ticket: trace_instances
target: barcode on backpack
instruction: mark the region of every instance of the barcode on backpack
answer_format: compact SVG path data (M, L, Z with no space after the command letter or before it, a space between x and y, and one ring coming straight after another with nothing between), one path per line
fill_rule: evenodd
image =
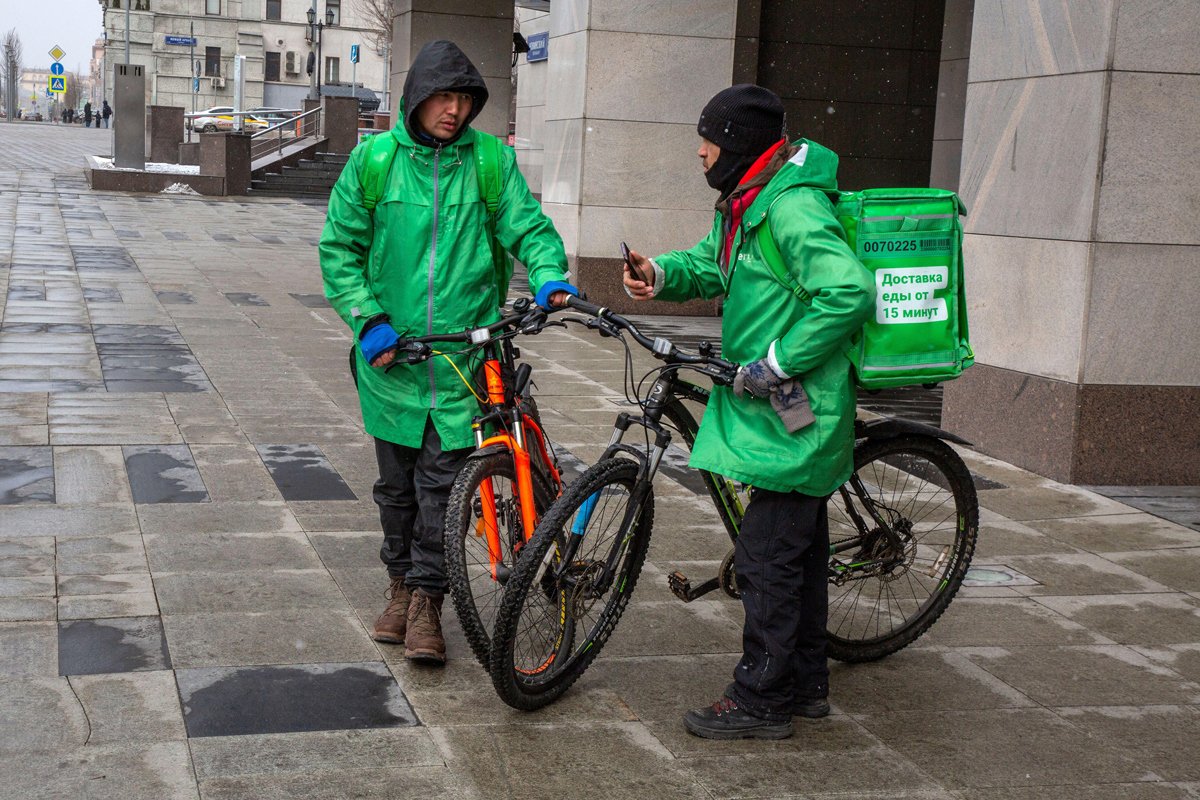
M950 238L938 238L936 239L924 239L920 240L920 248L922 251L935 250L947 250L951 244Z

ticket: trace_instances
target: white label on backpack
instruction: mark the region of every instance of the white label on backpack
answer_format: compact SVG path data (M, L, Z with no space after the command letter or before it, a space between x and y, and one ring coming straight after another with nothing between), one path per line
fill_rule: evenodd
M946 299L934 297L936 290L947 288L949 268L945 266L925 266L900 268L880 268L875 271L877 293L876 298L876 323L881 324L908 324L948 320Z

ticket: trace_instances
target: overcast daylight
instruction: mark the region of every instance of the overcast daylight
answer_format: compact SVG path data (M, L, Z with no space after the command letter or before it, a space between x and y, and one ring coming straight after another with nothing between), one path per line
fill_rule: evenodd
M102 8L96 0L48 0L44 2L25 2L21 0L0 0L0 34L15 28L23 45L23 67L47 69L52 61L49 51L57 44L66 54L61 60L67 70L86 73L91 55L91 46L102 34Z

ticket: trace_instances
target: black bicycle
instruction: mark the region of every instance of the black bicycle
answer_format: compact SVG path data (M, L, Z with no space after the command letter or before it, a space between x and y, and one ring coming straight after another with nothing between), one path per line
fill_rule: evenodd
M645 337L628 319L574 297L568 305L590 316L584 324L606 336L632 338L664 363L646 376L655 378L645 395L634 389L641 414L619 413L606 453L552 504L523 550L505 587L492 636L489 670L499 697L516 709L533 710L556 700L580 677L603 648L630 600L648 549L654 518L653 480L676 432L689 449L699 426L687 405L704 405L710 392L680 377L683 370L699 373L722 385L731 385L738 366L714 356L710 345L702 342L696 354L681 351L665 339ZM829 653L835 660L872 661L900 650L924 633L945 610L962 582L973 553L978 529L978 503L971 476L961 458L943 441L967 442L930 426L894 419L856 422L855 471L829 502L830 562ZM723 476L701 471L704 484L732 540L738 535L746 488ZM737 597L732 549L715 577L696 587L679 572L668 577L672 591L685 603L718 588ZM644 447L624 443L631 427L645 430Z

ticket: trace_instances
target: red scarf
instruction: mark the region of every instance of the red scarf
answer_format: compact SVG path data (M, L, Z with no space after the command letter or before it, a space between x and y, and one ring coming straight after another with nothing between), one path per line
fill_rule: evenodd
M728 271L733 242L744 213L752 204L765 185L764 183L745 189L739 189L753 180L769 163L779 148L785 145L787 139L782 139L767 150L753 163L739 182L739 188L732 193L728 218L725 222L725 236L722 262Z

